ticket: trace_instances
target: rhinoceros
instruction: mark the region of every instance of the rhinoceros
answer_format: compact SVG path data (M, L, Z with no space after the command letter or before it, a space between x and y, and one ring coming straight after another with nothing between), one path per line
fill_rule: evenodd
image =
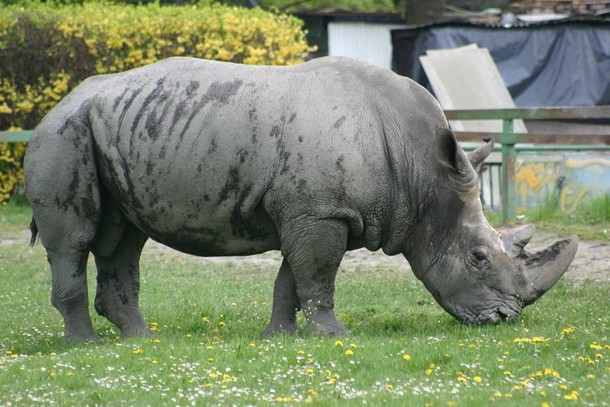
M386 70L349 59L328 57L289 67L259 67L186 58L173 58L124 73L91 77L74 89L43 119L32 136L25 159L26 189L33 211L32 245L38 235L48 255L52 274L51 301L65 319L64 339L80 341L96 338L88 308L86 266L89 253L94 255L98 275L94 310L114 323L125 337L150 333L139 307L139 256L148 237L185 253L201 256L250 255L276 249L284 256L274 285L272 314L265 335L296 332L296 311L304 311L308 331L319 334L344 334L349 331L334 315L335 276L345 251L363 248L391 255L402 253L437 302L450 314L467 324L497 323L519 317L523 307L533 303L561 277L573 259L579 242L575 235L533 255L523 249L535 232L530 225L499 233L490 226L482 213L477 170L492 150L493 140L467 155L458 144L436 99L415 82Z

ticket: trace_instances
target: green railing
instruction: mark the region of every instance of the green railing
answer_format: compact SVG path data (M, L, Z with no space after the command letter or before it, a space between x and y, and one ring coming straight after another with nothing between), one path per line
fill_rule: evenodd
M32 131L28 130L29 131L0 131L0 143L5 142L25 142L29 141Z
M564 134L514 133L513 121L518 119L531 120L586 120L610 119L610 106L594 106L590 107L525 108L470 110L449 110L444 112L448 120L503 120L502 132L498 133L466 132L455 132L459 141L480 141L485 138L493 138L501 145L500 149L502 157L501 174L500 179L501 185L500 189L502 213L502 217L505 222L515 217L516 208L515 175L515 164L518 151L610 151L610 134L597 135L587 134ZM535 144L534 148L530 146L517 147L516 144Z
M501 119L503 123L503 130L499 133L465 132L455 132L459 141L480 141L485 138L494 138L501 146L499 150L502 156L500 180L500 190L502 214L504 222L514 218L516 202L515 187L515 163L518 151L610 151L610 134L597 135L583 134L554 134L514 133L513 128L513 121L518 119L531 120L583 120L610 119L610 106L593 106L588 107L528 108L500 109L468 110L446 110L445 114L448 120L496 120ZM0 131L0 142L27 142L33 131ZM519 144L535 144L535 146L516 146Z

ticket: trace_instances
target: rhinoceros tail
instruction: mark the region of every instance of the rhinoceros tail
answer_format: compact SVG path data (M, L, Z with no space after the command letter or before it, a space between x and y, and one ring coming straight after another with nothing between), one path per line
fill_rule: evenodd
M38 235L38 228L34 219L32 218L30 225L31 236L30 243L30 247L32 247L35 245Z

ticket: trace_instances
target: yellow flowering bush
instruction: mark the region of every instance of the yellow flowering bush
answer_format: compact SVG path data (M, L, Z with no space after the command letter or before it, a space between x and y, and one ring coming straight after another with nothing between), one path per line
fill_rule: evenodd
M60 5L45 3L29 2L0 8L0 121L0 130L32 129L56 103L81 81L92 75L118 72L145 65L173 56L187 56L249 64L286 65L301 63L311 49L307 43L301 21L292 16L271 13L258 9L249 9L204 3L180 7L155 4L139 5L125 5L100 2L87 2L81 5ZM24 146L18 144L4 145L0 146L0 202L4 202L23 175L21 167Z

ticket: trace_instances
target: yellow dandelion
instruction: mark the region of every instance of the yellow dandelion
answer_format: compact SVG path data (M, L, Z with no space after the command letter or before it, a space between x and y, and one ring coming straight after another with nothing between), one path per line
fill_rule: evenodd
M474 376L473 379L473 381L477 383L481 383L482 382L482 378L479 376Z
M498 391L497 390L494 394L495 399L496 398L500 398L502 397L502 393L501 393Z
M335 346L343 348L342 347L344 346L342 341L341 340L337 340L335 343Z
M74 372L70 371L69 371L65 374L68 376L74 376L75 374Z
M512 372L507 370L502 373L507 376L513 375L512 374Z
M354 348L353 349L357 348L357 345L355 343L351 343L349 344L350 348Z
M386 389L391 390L395 387L393 385L388 383L387 385L386 383Z
M354 355L354 352L350 349L349 349L345 351L345 355L350 356Z
M310 374L314 373L314 369L312 368L307 368L306 371L306 373Z
M409 361L411 360L411 356L408 354L404 354L403 357L404 360Z
M135 349L133 352L133 354L137 355L143 353L143 350L138 348L139 349Z
M302 350L298 350L297 353L299 355L303 355L306 353Z
M560 389L565 390L569 389L568 388L567 385L563 384L561 386L560 384Z
M433 371L432 369L426 369L425 372L426 375L431 375Z
M593 342L589 345L590 349L596 350L600 350L604 348L603 347L595 342Z
M595 375L591 374L588 374L587 377L589 379L595 379Z
M211 357L210 357L206 360L211 363L212 361L213 363L215 359Z
M209 318L204 316L202 319L202 320L204 323L208 323L210 322Z
M569 400L577 400L579 396L579 394L577 391L573 390L570 394L564 395L564 399Z
M469 380L466 377L462 376L458 376L457 378L458 382L463 383L465 383Z
M218 325L222 327L225 326L225 322L221 321L220 321Z

